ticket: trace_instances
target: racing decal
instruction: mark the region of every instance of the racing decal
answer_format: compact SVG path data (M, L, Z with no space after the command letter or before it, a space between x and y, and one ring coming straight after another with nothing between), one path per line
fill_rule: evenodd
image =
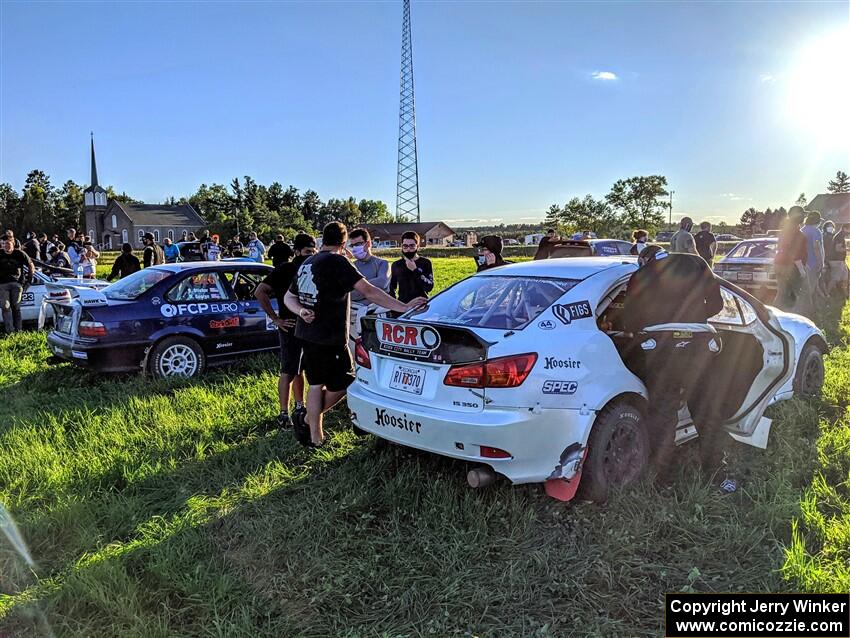
M545 394L571 395L575 394L578 388L578 383L574 381L546 380L542 387L542 393Z
M439 332L434 327L410 325L379 320L375 323L380 349L386 351L418 356L427 356L440 346L441 340Z
M228 328L235 327L239 327L239 316L234 316L219 320L211 320L209 323L209 328L214 329Z
M421 422L415 421L408 419L406 414L399 416L394 416L387 413L387 409L375 408L376 412L375 424L386 427L393 427L419 434L422 426Z
M313 277L312 268L312 264L305 263L300 266L297 276L297 285L299 301L304 305L311 307L315 307L318 297L318 290Z
M688 341L680 341L675 344L675 348L685 348L692 342Z
M21 301L20 305L25 306L34 305L35 297L33 292L24 292L21 297Z
M234 344L231 342L221 342L216 344L216 349L221 349L230 347Z
M185 315L197 315L209 313L234 313L238 312L238 303L191 303L182 305L166 304L160 305L160 311L163 316L168 318Z
M553 306L553 312L556 318L560 320L564 325L568 325L573 321L592 317L593 313L588 300L564 304L557 304Z
M160 297L156 296L151 299L151 303L154 305L161 305L162 302Z
M561 359L554 357L544 357L544 369L548 370L553 369L576 369L581 367L581 362L570 358L565 359Z
M465 401L456 401L456 400L452 402L454 406L458 407L475 408L479 408L480 406L478 403Z
M673 339L691 339L693 336L693 331L673 331Z
M556 328L556 323L552 320L543 320L538 323L538 328L545 330L551 330Z

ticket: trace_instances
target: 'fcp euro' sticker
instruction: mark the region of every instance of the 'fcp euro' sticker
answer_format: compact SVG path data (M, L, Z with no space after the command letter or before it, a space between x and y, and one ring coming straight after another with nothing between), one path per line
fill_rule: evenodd
M557 319L565 325L570 325L572 321L593 317L593 313L589 303L587 300L565 304L558 304L553 306L553 313Z

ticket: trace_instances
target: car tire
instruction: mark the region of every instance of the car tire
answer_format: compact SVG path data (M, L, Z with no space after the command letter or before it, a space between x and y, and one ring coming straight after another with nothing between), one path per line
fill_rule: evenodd
M179 336L164 339L155 345L149 355L149 373L156 378L193 378L202 374L206 364L205 356L199 344L191 338Z
M822 349L817 344L810 342L805 345L802 352L798 363L793 386L795 396L806 398L815 398L820 396L823 387L825 375Z
M641 411L628 401L620 400L611 403L599 412L592 428L588 443L588 454L583 466L582 477L579 488L581 498L601 503L606 501L614 489L624 487L638 480L649 465L649 455L650 441L645 419Z

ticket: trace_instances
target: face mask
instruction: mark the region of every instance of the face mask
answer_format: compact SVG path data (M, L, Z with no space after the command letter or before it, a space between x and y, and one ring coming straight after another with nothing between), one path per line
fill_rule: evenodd
M351 251L356 259L362 259L367 256L367 252L365 246L358 245L351 247Z
M402 251L402 254L404 258L413 260L418 251L414 250L412 251Z

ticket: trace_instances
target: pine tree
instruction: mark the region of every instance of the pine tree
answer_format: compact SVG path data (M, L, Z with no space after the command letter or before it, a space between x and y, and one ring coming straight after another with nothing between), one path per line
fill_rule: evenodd
M850 179L846 173L839 170L836 174L836 178L829 181L827 190L831 193L836 194L850 193Z

